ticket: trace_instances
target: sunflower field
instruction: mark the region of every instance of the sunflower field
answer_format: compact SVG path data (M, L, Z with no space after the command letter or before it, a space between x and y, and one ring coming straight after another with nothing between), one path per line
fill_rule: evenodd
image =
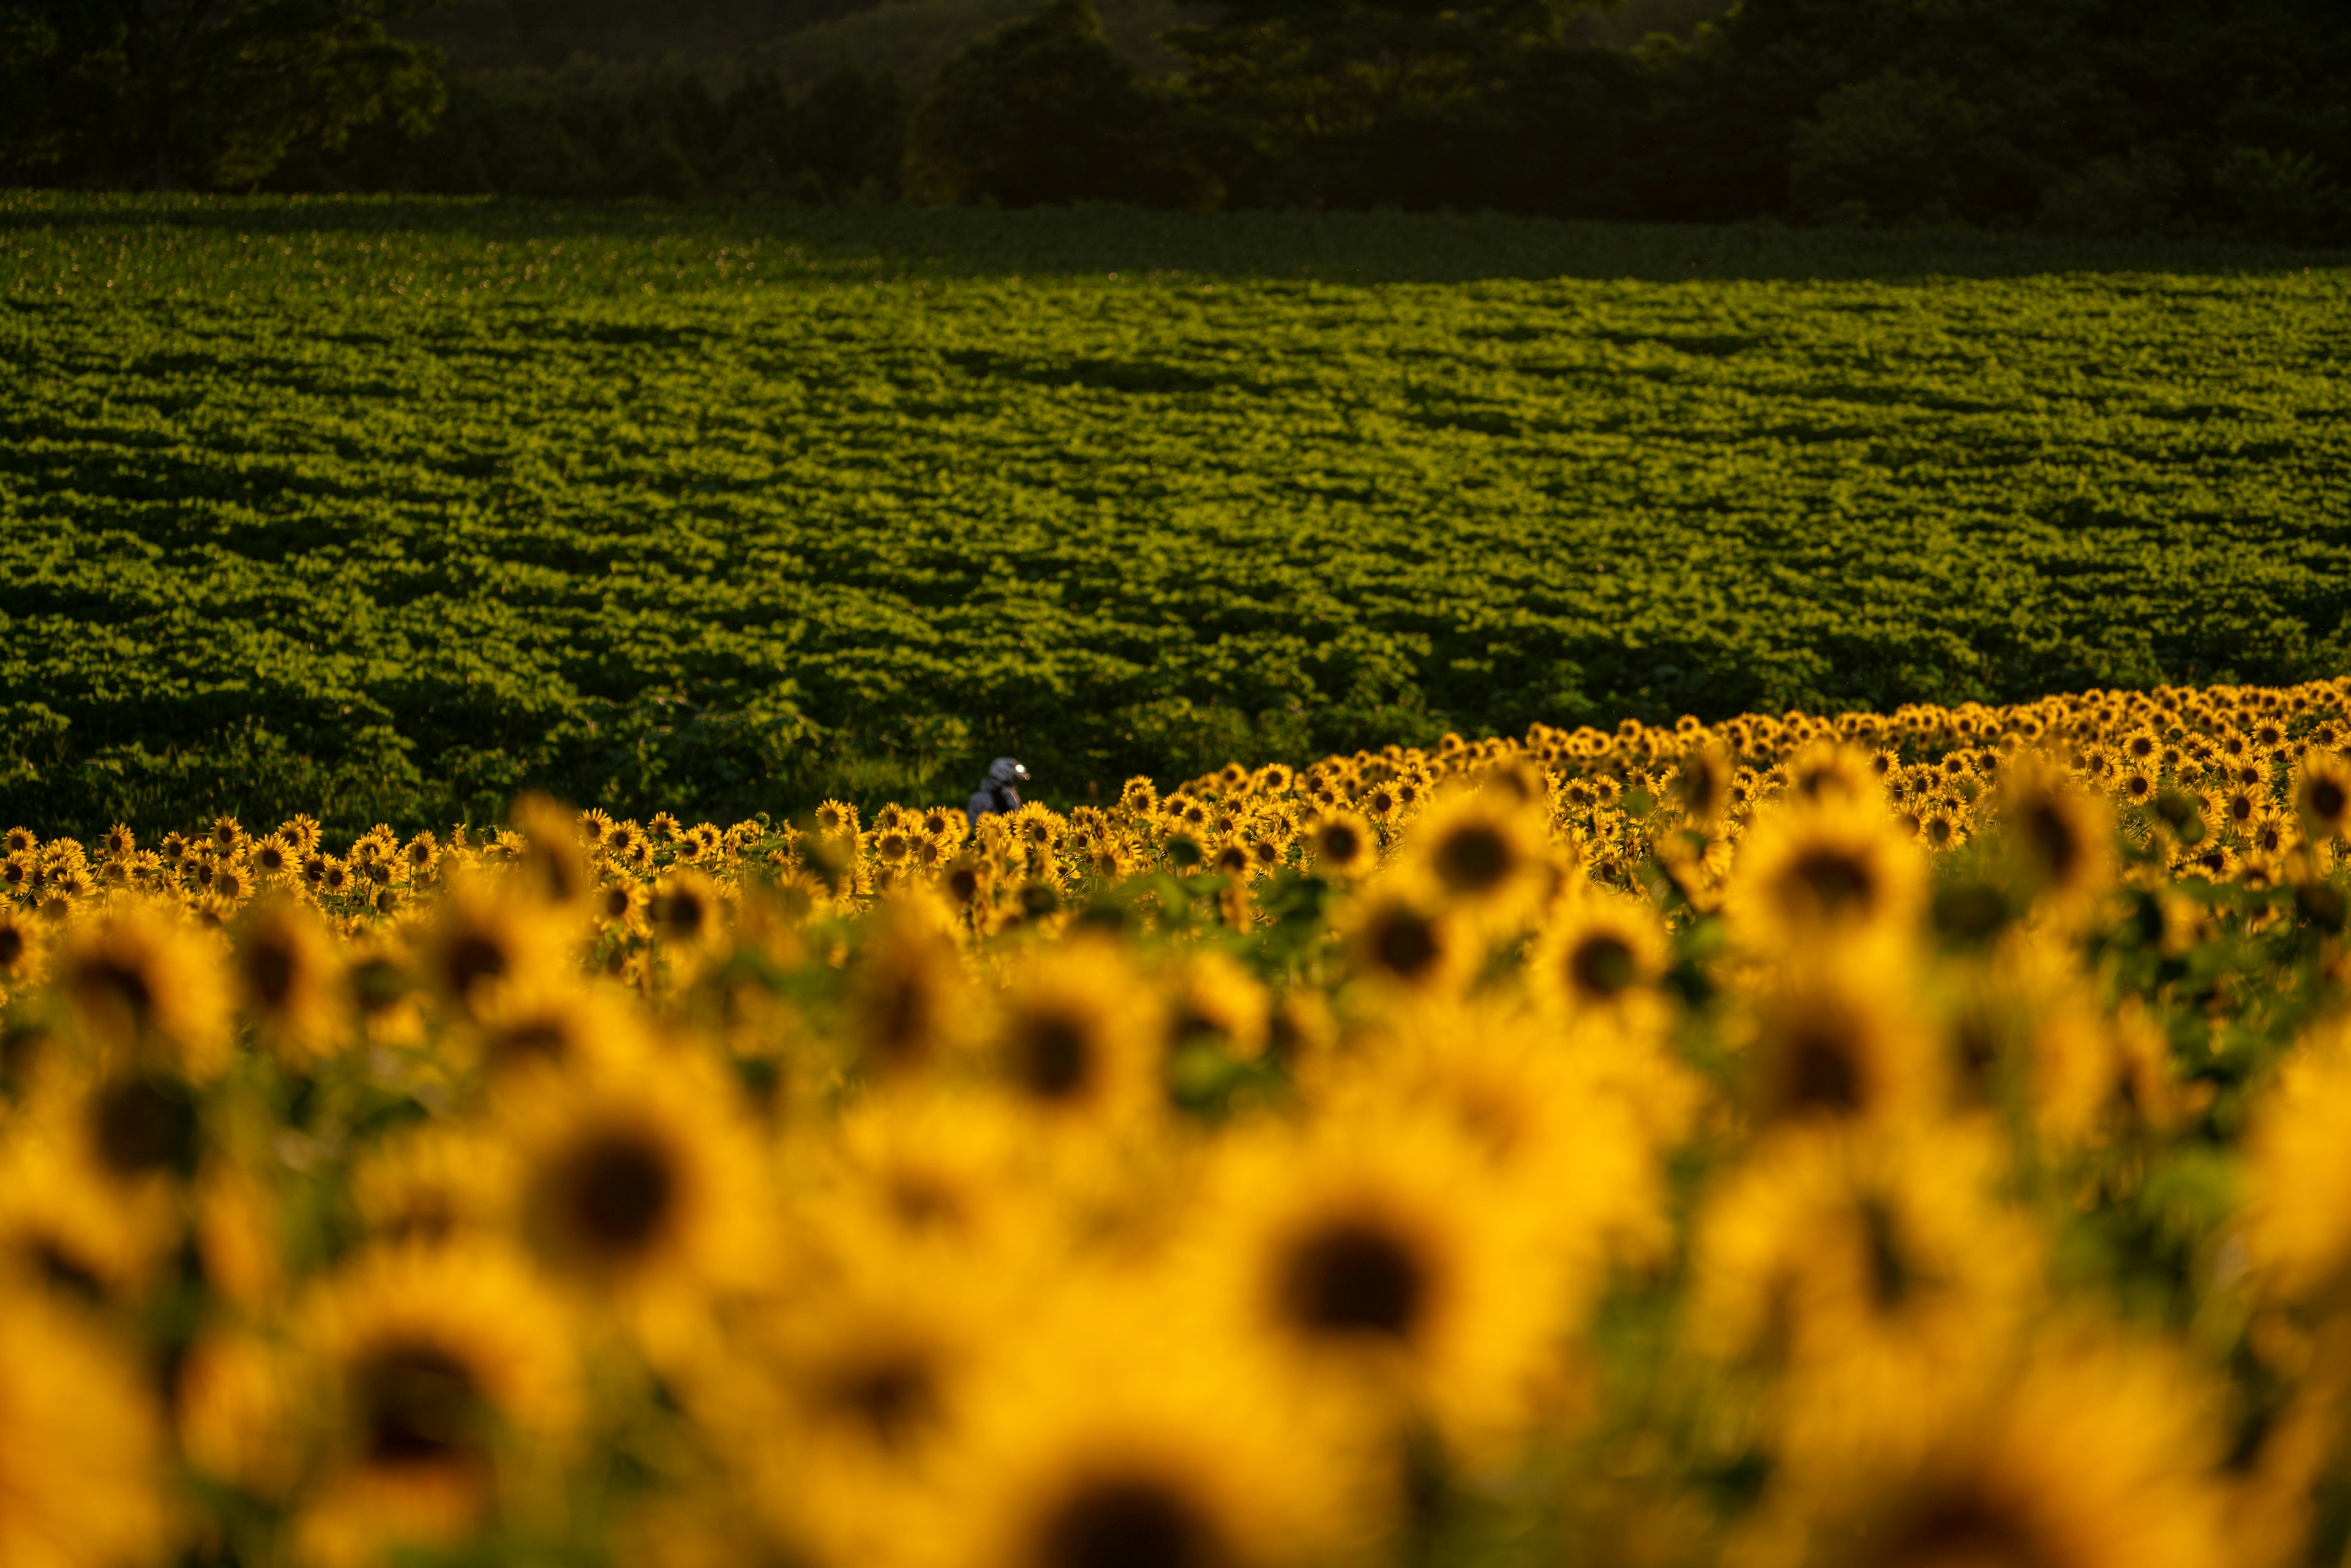
M731 820L787 801L959 799L992 756L1019 755L1061 806L1109 804L1123 779L1560 725L2031 698L2090 686L2293 682L2351 669L2351 268L2340 254L1363 214L881 212L0 194L0 819L91 840L110 826L313 815L338 830L498 822L518 791Z
M803 1563L814 1568L1237 1568L1384 1563L2130 1568L2335 1563L2351 1531L2350 678L2286 686L2092 691L2022 704L1560 729L1218 772L1061 813L825 803L801 823L632 819L527 796L501 831L326 835L313 818L1 843L0 1562L50 1566Z

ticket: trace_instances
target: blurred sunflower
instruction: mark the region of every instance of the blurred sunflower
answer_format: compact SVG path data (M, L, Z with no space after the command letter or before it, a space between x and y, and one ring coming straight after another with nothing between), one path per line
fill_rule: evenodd
M754 1494L781 1547L797 1561L858 1568L903 1557L905 1524L926 1509L946 1453L964 1434L974 1379L1018 1326L998 1272L972 1258L946 1267L937 1253L904 1254L867 1248L820 1293L787 1298L727 1357L724 1376L698 1394L713 1428L742 1447Z
M960 950L950 932L950 912L927 893L914 892L886 899L864 929L864 938L852 962L844 998L844 1019L858 1061L869 1071L881 1074L920 1071L965 1039L971 1009Z
M103 1167L48 1141L19 1140L0 1152L0 1294L45 1290L79 1305L131 1301L152 1281L180 1239L181 1228L169 1197L151 1192L128 1193Z
M399 1547L456 1547L529 1493L533 1476L570 1437L582 1409L570 1322L563 1307L520 1260L487 1242L458 1246L381 1248L363 1252L316 1288L300 1321L304 1359L316 1368L315 1396L297 1406L318 1421L319 1471L302 1497L293 1531L299 1554L324 1568L376 1564Z
M2001 1169L1994 1141L1981 1131L1936 1127L1922 1133L1843 1130L1770 1144L1717 1182L1694 1228L1690 1322L1694 1341L1709 1354L1757 1361L1782 1377L1777 1418L1782 1443L1806 1452L1861 1452L1875 1441L1914 1442L1956 1388L2001 1359L2040 1303L2042 1244L2030 1223L1994 1197Z
M998 1081L1017 1102L1060 1122L1103 1125L1121 1123L1163 1103L1150 994L1132 972L1121 949L1102 939L1077 936L1027 956L1008 979L998 999L986 1045Z
M473 1045L483 1075L498 1087L546 1069L585 1070L610 1063L633 1063L644 1060L652 1050L634 998L601 981L583 979L569 985L501 989L477 1010L467 1030L450 1038L455 1061L465 1061L464 1045Z
M1825 956L1786 967L1755 996L1744 1058L1748 1105L1758 1128L1817 1125L1844 1121L1906 1122L1938 1103L1940 1062L1923 1019L1911 1003L1916 983L1906 967L1862 953Z
M455 880L439 904L420 953L420 971L433 991L460 1016L477 1016L508 990L534 993L549 989L567 969L564 959L567 933L558 916L540 900L520 896L501 880L476 875Z
M1190 1046L1206 1046L1233 1060L1253 1060L1265 1049L1271 1005L1264 987L1227 953L1203 948L1186 955L1166 974L1161 1011L1170 1053Z
M975 1384L963 1437L946 1454L935 1511L904 1535L929 1568L1270 1568L1324 1562L1367 1545L1392 1507L1363 1473L1241 1368L1174 1341L1154 1323L1150 1302L1108 1286L1071 1289L1067 1308L1047 1313L1002 1367Z
M343 1041L348 1022L341 954L314 911L283 895L259 902L249 909L235 932L231 965L242 1009L261 1037L289 1067L303 1068L331 1054Z
M2070 786L2060 769L2039 762L2014 769L2005 783L2001 815L2018 864L2043 907L2062 919L2085 916L2112 884L2116 873L2116 830L2112 813L2101 799Z
M2314 750L2305 755L2293 780L2293 803L2312 839L2323 841L2343 838L2351 833L2351 762L2334 753Z
M1915 924L1924 895L1924 874L1914 849L1897 838L1882 810L1856 797L1823 795L1813 804L1792 803L1760 814L1745 841L1727 892L1725 907L1741 941L1760 952L1806 951L1823 942L1907 938Z
M45 949L37 928L4 904L0 904L0 994L13 988L29 985L41 977Z
M1436 907L1427 895L1392 883L1376 883L1353 894L1332 914L1332 925L1345 944L1353 974L1373 989L1398 993L1433 995L1449 991L1466 978L1481 955L1472 936L1452 916Z
M720 886L698 870L684 867L671 870L653 886L647 907L659 950L679 982L693 978L705 964L716 956L725 940L727 901Z
M694 1353L702 1312L712 1299L755 1284L767 1266L767 1167L729 1083L699 1057L673 1055L649 1058L590 1060L511 1077L500 1092L500 1119L515 1151L523 1221L531 1240L549 1264L615 1306L657 1357Z
M1541 1245L1534 1215L1498 1179L1489 1158L1446 1117L1411 1113L1338 1118L1306 1131L1270 1125L1233 1134L1222 1145L1198 1233L1214 1243L1193 1268L1210 1331L1231 1338L1288 1401L1374 1439L1409 1416L1429 1420L1464 1452L1481 1453L1536 1418L1559 1371L1554 1338L1565 1311L1565 1258Z
M2338 1019L2319 1025L2305 1036L2281 1071L2275 1090L2261 1105L2245 1138L2249 1165L2241 1229L2256 1278L2267 1291L2284 1300L2340 1306L2351 1301L2351 1026Z
M1489 789L1450 792L1429 806L1406 841L1395 873L1425 888L1435 905L1484 930L1510 925L1522 915L1547 888L1543 823L1539 812L1525 801Z
M18 1290L0 1290L0 1341L9 1352L0 1362L0 1455L6 1458L0 1500L0 1562L33 1568L134 1568L167 1561L172 1542L172 1508L165 1487L161 1425L143 1369L116 1344L52 1304Z
M1979 1564L2030 1564L2033 1568L2206 1568L2234 1560L2220 1535L2225 1486L2219 1472L2217 1402L2173 1356L2086 1330L2044 1343L2012 1375L1988 1370L1971 1392L1910 1442L1829 1453L1783 1470L1750 1561L1823 1568L1972 1568Z
M1595 889L1563 900L1530 949L1527 971L1530 988L1540 1005L1565 1023L1604 1022L1636 1029L1657 1020L1665 1000L1657 988L1670 956L1668 938L1655 912L1645 903L1626 896Z
M105 915L68 934L58 971L78 1035L93 1049L113 1061L139 1061L195 1082L215 1077L232 1059L231 1018L217 940L189 925L161 904L135 900L116 904Z
M517 1184L511 1146L490 1130L475 1126L428 1122L404 1128L359 1153L350 1165L350 1191L357 1213L371 1239L404 1245L434 1245L458 1239L491 1237L503 1229L512 1216Z

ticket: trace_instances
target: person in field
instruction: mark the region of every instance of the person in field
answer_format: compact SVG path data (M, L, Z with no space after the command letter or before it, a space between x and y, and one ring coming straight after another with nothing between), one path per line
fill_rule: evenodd
M1020 798L1018 786L1030 780L1029 771L1014 758L1007 757L995 759L978 789L971 796L967 805L967 813L975 832L980 817L992 813L1009 813L1020 805Z

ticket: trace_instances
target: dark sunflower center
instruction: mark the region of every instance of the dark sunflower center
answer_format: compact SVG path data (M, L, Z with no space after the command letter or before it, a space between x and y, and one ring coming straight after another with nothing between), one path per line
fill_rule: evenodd
M592 1140L575 1155L568 1186L572 1218L580 1235L599 1251L624 1255L641 1250L655 1239L674 1206L674 1176L666 1152L632 1134L607 1134Z
M1435 932L1429 921L1410 910L1391 907L1379 913L1371 926L1369 948L1374 964L1390 974L1407 980L1416 980L1432 968L1441 956Z
M293 988L296 971L296 959L287 942L274 937L264 937L256 941L246 952L244 965L246 978L252 992L266 1009L275 1011L283 1008Z
M152 1012L153 998L148 978L137 967L102 956L87 966L82 972L82 986L96 1000L119 1006L129 1014L134 1026L143 1028Z
M1369 1224L1344 1222L1319 1231L1305 1239L1288 1260L1283 1287L1283 1301L1293 1320L1313 1333L1332 1334L1366 1333L1401 1339L1407 1337L1422 1316L1427 1285L1420 1262L1399 1239Z
M1059 1100L1072 1097L1084 1090L1092 1072L1092 1052L1087 1032L1076 1019L1050 1014L1031 1018L1018 1038L1012 1064L1014 1075L1024 1087L1040 1098Z
M390 1466L422 1466L470 1455L480 1444L481 1396L471 1373L454 1357L431 1347L402 1347L381 1354L362 1367L358 1381L362 1406L367 1458L373 1463Z
M91 1109L93 1140L102 1164L125 1178L164 1167L184 1167L193 1158L195 1127L193 1108L140 1080L117 1084L98 1096Z
M1885 1539L1883 1549L1867 1559L1873 1568L2052 1568L2053 1559L2030 1524L1993 1500L1967 1493L1933 1500L1904 1520Z
M1865 913L1875 892L1875 883L1867 866L1853 854L1820 847L1807 852L1796 859L1792 873L1823 912L1833 916Z
M894 1448L903 1446L938 1414L939 1393L931 1368L918 1358L906 1355L852 1369L836 1387L835 1396L841 1406L864 1424L883 1446Z
M924 1056L932 1030L933 992L925 976L918 970L885 977L877 988L870 1016L872 1044L883 1059L898 1063L911 1062Z
M559 1062L569 1053L569 1034L554 1018L527 1019L499 1032L493 1042L492 1058L498 1066L509 1066L529 1060Z
M1357 830L1344 822L1328 826L1322 834L1322 852L1324 857L1335 864L1343 866L1353 863L1363 852L1363 841Z
M1571 980L1576 989L1586 996L1604 999L1615 997L1635 983L1636 966L1633 949L1622 937L1606 932L1585 936L1572 948L1569 963Z
M1118 1479L1091 1483L1068 1499L1046 1521L1038 1558L1042 1568L1215 1568L1228 1558L1210 1522L1192 1501L1162 1481L1147 1479Z
M460 996L468 995L477 985L505 977L510 967L507 953L496 941L479 933L467 933L452 945L446 957L445 975L452 991Z
M1791 1040L1788 1085L1791 1110L1846 1113L1861 1108L1861 1083L1850 1042L1831 1032L1803 1029Z
M666 921L681 937L691 939L700 935L707 919L707 910L704 900L692 891L673 891L667 902Z
M2025 814L2025 831L2032 846L2049 876L2061 883L2066 880L2083 858L2084 847L2074 825L2062 810L2048 801L2036 802Z
M1478 894L1489 892L1508 877L1514 859L1510 847L1500 832L1487 825L1473 825L1458 829L1439 841L1433 859L1434 868L1446 888L1458 894Z
M1680 795L1686 810L1694 816L1711 816L1721 800L1728 782L1719 768L1710 763L1699 761L1691 763L1684 773L1680 784Z
M26 938L19 928L11 924L0 925L0 968L12 967L21 960L26 947Z
M2323 821L2332 821L2344 814L2351 800L2342 784L2330 778L2312 780L2307 794L2312 814Z

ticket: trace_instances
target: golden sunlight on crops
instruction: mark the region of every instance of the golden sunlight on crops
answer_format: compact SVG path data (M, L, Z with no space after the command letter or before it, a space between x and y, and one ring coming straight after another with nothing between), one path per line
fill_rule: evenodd
M872 1568L1218 1568L1365 1562L2126 1568L2294 1563L2338 1480L2351 1374L2351 1027L2345 1022L2348 680L2292 688L2089 693L2026 705L1559 732L1222 773L1068 813L820 806L802 825L619 821L530 799L495 834L373 831L331 854L309 821L0 845L0 1562L49 1565L556 1561Z

